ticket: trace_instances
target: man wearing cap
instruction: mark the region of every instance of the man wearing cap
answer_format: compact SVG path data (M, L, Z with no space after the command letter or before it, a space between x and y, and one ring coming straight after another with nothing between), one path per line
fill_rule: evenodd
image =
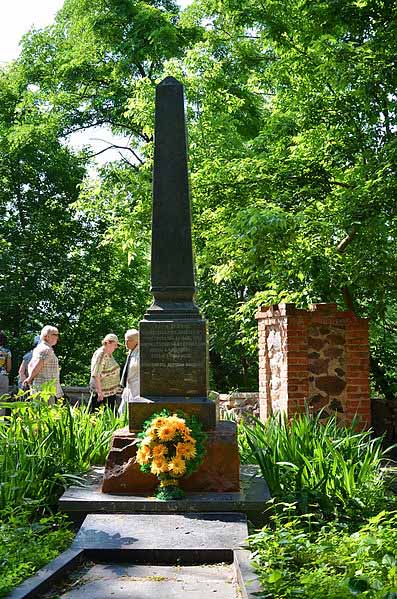
M98 409L100 405L107 405L114 410L117 395L120 391L120 367L112 355L114 351L119 345L118 337L115 334L111 333L106 335L102 341L102 346L95 351L92 357L91 364L91 377L90 381L91 399L91 408L93 412Z

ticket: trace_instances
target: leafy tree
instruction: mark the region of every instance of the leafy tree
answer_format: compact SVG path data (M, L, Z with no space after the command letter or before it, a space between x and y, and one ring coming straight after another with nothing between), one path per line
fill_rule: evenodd
M53 323L60 327L62 337L59 349L62 359L63 379L86 377L91 353L100 342L100 338L110 329L120 333L139 318L146 302L145 278L142 274L142 267L146 271L146 260L136 261L133 269L119 250L112 245L111 238L105 244L103 237L107 228L105 218L91 218L74 207L86 171L87 159L84 154L75 155L59 141L56 122L36 105L17 67L0 74L0 93L2 97L0 112L0 150L2 158L0 169L1 182L0 201L2 216L0 224L0 251L1 255L0 290L1 326L12 335L11 343L14 355L14 373L17 369L19 357L31 346L33 334L38 332L45 323Z
M99 234L102 251L117 243L143 287L149 232L154 83L169 73L185 82L188 104L191 177L199 301L211 325L211 356L216 387L256 386L255 311L257 304L291 300L301 306L318 301L333 301L373 320L374 365L385 368L386 356L379 341L382 330L395 332L393 302L396 289L396 221L395 208L396 134L394 41L396 33L396 2L385 0L320 0L314 3L301 0L238 0L197 0L181 15L171 1L100 0L94 5L86 0L67 0L53 27L30 33L25 39L20 65L25 81L25 97L52 123L59 139L77 130L103 124L127 136L130 159L101 170L98 187L86 185L78 201L79 220L86 218ZM383 383L394 379L391 369L383 378Z
M232 286L241 289L239 319L244 329L239 336L249 351L254 323L251 319L256 304L287 300L303 306L310 302L333 301L363 316L370 316L377 327L383 322L396 293L396 215L395 211L396 177L395 93L396 78L392 40L396 36L396 2L303 2L299 0L251 2L201 0L194 4L187 17L197 24L207 23L206 40L185 57L180 69L187 73L186 82L196 109L192 120L193 140L206 139L194 147L197 159L193 166L194 193L202 216L197 234L202 241L201 256L212 271L215 284Z

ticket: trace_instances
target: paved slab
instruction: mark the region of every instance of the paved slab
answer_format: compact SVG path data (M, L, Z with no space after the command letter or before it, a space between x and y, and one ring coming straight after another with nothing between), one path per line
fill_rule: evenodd
M211 597L218 599L237 599L241 597L236 580L233 566L228 564L220 564L193 566L148 566L111 563L109 564L94 564L81 573L74 573L73 579L64 583L63 588L56 589L56 596L61 599L118 599L191 599L205 599ZM55 588L51 593L44 595L45 599L49 599L54 597Z
M87 516L73 544L73 549L95 549L100 550L113 549L142 551L143 550L156 550L156 552L210 550L232 550L243 546L248 534L247 523L245 515L236 513L200 513L188 514L158 514L154 517L150 515L139 514L127 515L112 515L92 514Z

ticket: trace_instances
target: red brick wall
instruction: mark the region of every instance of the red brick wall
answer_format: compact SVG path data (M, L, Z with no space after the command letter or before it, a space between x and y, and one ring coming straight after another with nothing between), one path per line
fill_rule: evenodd
M369 426L371 421L369 371L368 320L356 318L350 311L338 311L335 304L314 304L307 311L298 309L292 304L281 304L269 307L262 307L257 315L259 334L259 398L261 419L266 419L271 412L283 412L289 417L296 413L304 411L306 404L314 413L322 409L324 416L335 414L341 423L350 423L354 416L358 417L363 426Z

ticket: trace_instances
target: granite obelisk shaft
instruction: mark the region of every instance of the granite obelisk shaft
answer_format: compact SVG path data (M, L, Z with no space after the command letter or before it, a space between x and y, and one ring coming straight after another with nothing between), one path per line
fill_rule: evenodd
M151 277L151 290L155 300L145 316L146 320L172 318L199 318L199 312L193 301L195 289L191 228L191 216L187 158L187 146L183 86L174 77L167 77L156 87L155 139L153 181L152 242Z

